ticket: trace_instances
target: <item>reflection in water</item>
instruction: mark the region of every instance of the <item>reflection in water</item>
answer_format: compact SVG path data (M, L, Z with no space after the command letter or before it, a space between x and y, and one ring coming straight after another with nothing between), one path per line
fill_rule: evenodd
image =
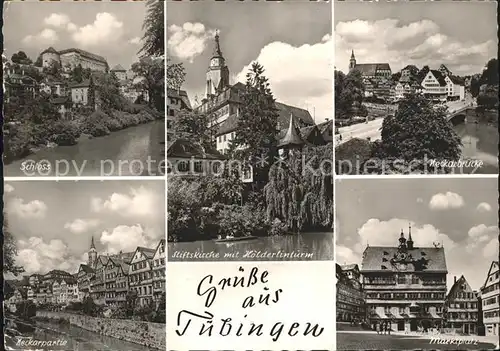
M153 349L141 345L124 341L114 338L102 335L67 324L44 322L36 322L36 328L28 324L15 322L8 320L5 334L6 350L26 350L25 346L20 348L16 344L20 337L28 338L30 337L37 341L44 341L55 342L59 340L60 345L65 344L65 346L52 346L50 350L91 351L150 351Z
M56 161L66 160L69 164L69 169L61 162L59 166L59 173L69 172L65 176L98 176L102 175L125 176L134 176L147 175L156 176L161 175L158 169L159 162L164 159L162 152L164 140L164 120L159 120L111 133L110 135L81 141L77 144L72 146L59 146L48 149L43 149L22 159L4 166L5 176L27 176L21 169L22 163L28 160L48 162L52 166L49 174L45 173L27 174L34 176L55 176ZM152 160L149 175L147 167L148 157ZM80 169L80 175L76 169Z
M188 260L178 255L186 252L193 253L211 253L209 252L219 253L221 260L236 260L240 261L267 260L333 260L333 232L322 232L320 233L303 233L295 235L278 236L262 237L254 240L218 243L213 240L209 240L190 242L168 243L169 260L173 261ZM284 253L304 254L300 257L296 255L292 257L282 257L278 256L270 257L252 257L251 254L259 251L263 253ZM198 260L213 260L213 258L204 258Z
M474 123L475 119L474 117L469 116L466 123L459 124L453 127L461 138L462 142L462 154L464 159L477 159L483 161L483 164L481 168L475 171L475 173L486 174L494 174L498 173L498 142L499 140L498 131L496 127L492 125L488 125L484 123ZM464 169L464 173L469 173L473 171L472 169Z

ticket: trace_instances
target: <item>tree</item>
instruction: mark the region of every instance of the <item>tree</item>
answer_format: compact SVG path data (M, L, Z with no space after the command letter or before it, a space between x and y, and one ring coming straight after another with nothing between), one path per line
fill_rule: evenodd
M347 119L359 114L364 114L363 103L365 87L364 86L361 74L358 70L352 70L346 75L339 71L335 71L335 116L339 119Z
M213 136L212 129L209 128L209 124L210 120L207 114L196 110L190 111L182 110L176 119L175 118L173 129L176 137L187 139L200 144L207 148L211 148L213 143Z
M125 313L127 317L128 317L132 316L137 304L137 300L138 296L137 292L134 290L128 290L127 293L125 303Z
M268 80L264 75L264 69L259 63L254 62L246 77L246 85L241 97L241 106L240 117L237 122L236 135L234 141L235 145L242 146L241 156L242 160L249 163L253 166L254 174L254 180L258 183L266 180L269 166L259 161L266 157L269 163L274 162L274 159L277 155L277 124L279 116L275 104L275 100L271 91Z
M86 296L83 300L82 303L83 313L89 316L96 316L98 311L98 307L90 296Z
M398 82L400 80L401 76L401 72L397 72L393 74L392 73L391 80L394 82Z
M485 84L494 86L498 86L499 82L499 74L498 61L496 58L492 58L494 59L489 60L486 66L486 68L483 72L481 78L481 84Z
M133 64L131 69L137 76L143 78L136 82L136 87L141 90L147 91L149 95L149 100L150 106L153 106L159 110L164 110L164 100L163 96L164 90L164 79L165 75L164 60L150 57L140 58L140 61Z
M83 75L83 69L81 65L82 64L79 64L70 71L70 79L78 83L80 83L84 80Z
M142 39L143 41L143 45L139 52L143 56L163 56L165 51L164 48L164 2L160 1L150 0L147 4L147 13L143 25L144 34Z
M470 86L471 95L474 97L476 97L479 95L481 83L479 78L475 76L474 75L471 79Z
M9 229L7 218L5 212L3 212L3 272L13 274L15 277L24 272L24 268L22 266L16 265L17 247L15 240Z
M53 77L60 78L61 76L61 67L59 63L55 61L51 61L49 65L49 66L43 68L43 72L48 75L55 76Z
M451 123L447 121L446 109L440 108L436 109L421 95L409 95L406 99L402 100L395 115L386 117L383 121L381 135L381 151L388 158L415 164L416 169L423 170L425 166L427 170L436 169L428 163L424 165L424 160L449 161L457 161L461 155L461 141Z
M167 60L167 88L176 90L180 89L185 79L185 71L182 63L172 63L168 57Z
M477 102L478 106L480 106L484 109L497 109L499 100L498 97L498 86L490 85L486 85L483 91L478 94L477 98Z
M269 180L264 189L266 200L267 221L271 222L277 219L286 225L290 231L296 232L321 228L331 228L333 221L333 195L332 144L319 147L306 147L300 152L294 152L284 161L273 165L269 172Z
M13 63L29 65L30 64L32 64L32 60L28 57L24 51L17 51L19 52L15 53L11 56L11 60Z
M43 62L42 57L43 56L39 55L36 60L34 64L34 66L38 67L42 67L43 66Z
M423 66L421 70L418 72L417 77L418 80L423 80L430 70L429 66L425 65L426 66Z

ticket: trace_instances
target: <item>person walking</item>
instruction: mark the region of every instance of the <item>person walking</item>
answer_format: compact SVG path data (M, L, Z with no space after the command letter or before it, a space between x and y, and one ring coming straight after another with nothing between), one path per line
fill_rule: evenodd
M377 334L380 334L380 323L376 322L375 323L375 327Z
M388 335L390 335L391 331L391 322L389 322L388 321L387 326Z

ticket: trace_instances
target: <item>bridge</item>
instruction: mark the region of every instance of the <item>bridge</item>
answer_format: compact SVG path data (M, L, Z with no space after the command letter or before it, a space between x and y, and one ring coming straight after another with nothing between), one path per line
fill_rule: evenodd
M466 111L472 107L470 106L463 106L453 111L449 111L447 117L447 121L452 121L455 117L462 116L465 121Z

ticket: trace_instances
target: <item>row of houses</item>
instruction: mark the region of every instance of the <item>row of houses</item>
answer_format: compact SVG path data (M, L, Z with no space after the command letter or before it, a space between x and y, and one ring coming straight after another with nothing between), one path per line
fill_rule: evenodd
M367 247L363 254L361 270L357 264L336 265L336 280L337 322L364 321L373 328L380 322L389 322L392 330L405 331L417 331L426 320L429 327L444 328L453 333L499 335L499 292L499 264L497 260L491 263L485 282L478 292L473 290L464 276L454 278L454 283L447 294L446 281L447 273L445 255L443 247L414 247L410 232L408 241L401 232L398 246L390 247Z
M84 297L91 297L96 304L111 307L119 307L124 305L129 291L137 292L137 303L142 306L159 303L165 291L165 239L160 240L155 248L137 247L135 251L110 255L98 255L92 238L91 246L88 252L88 262L79 266L78 272L72 274L59 270L53 270L44 275L36 274L26 277L21 281L10 281L11 289L10 295L6 299L7 307L12 308L17 303L23 300L30 300L37 304L51 303L63 306L73 302L83 301Z
M352 52L349 64L349 71L356 70L360 72L365 86L365 97L374 97L387 101L397 101L402 99L407 95L411 93L421 93L432 101L443 102L450 100L465 100L465 87L467 83L464 79L455 75L444 65L440 65L439 69L424 71L419 70L415 65L408 65L401 70L399 81L393 81L393 73L388 63L357 63L353 50Z

